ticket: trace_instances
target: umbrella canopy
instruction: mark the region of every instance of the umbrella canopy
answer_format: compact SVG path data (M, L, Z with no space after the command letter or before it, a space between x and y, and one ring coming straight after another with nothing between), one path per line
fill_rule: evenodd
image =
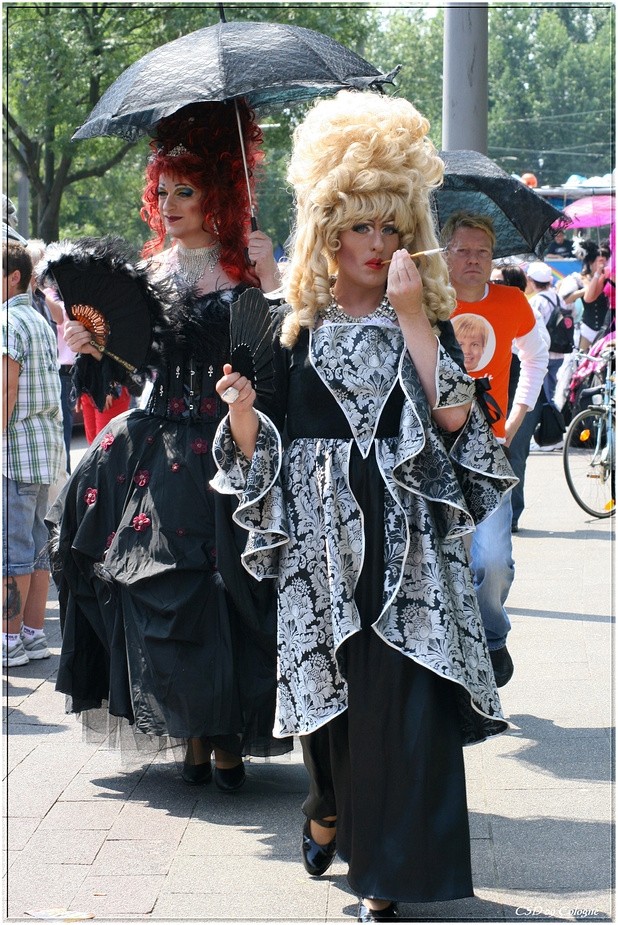
M563 214L547 202L532 189L517 179L510 176L489 158L479 152L467 150L439 152L445 164L444 184L434 193L434 203L440 231L453 212L462 211L488 216L492 219L496 235L494 259L514 255L540 255L553 237L551 230L553 223L566 225Z
M244 96L252 108L272 108L346 88L379 89L385 83L391 83L398 69L385 76L364 59L329 37L313 30L277 23L243 22L221 22L176 39L148 53L123 72L106 91L83 124L73 135L74 140L106 135L116 135L132 141L145 134L155 135L156 122L193 102L222 101Z
M616 215L615 204L615 196L601 195L599 196L590 196L582 198L565 207L564 214L569 218L569 226L573 228L590 228L614 224Z

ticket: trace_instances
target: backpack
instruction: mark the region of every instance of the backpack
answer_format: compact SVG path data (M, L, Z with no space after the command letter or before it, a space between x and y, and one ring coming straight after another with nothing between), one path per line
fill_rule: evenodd
M571 312L565 312L560 303L560 297L556 305L547 294L541 293L545 299L549 301L553 309L552 313L546 324L547 330L550 336L550 344L549 348L550 352L565 354L571 353L574 348L574 321Z

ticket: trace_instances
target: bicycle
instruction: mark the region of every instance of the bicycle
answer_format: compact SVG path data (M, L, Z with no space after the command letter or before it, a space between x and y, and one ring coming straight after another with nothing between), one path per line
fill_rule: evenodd
M615 497L615 350L611 349L602 353L604 380L601 384L582 390L581 397L590 398L591 404L572 418L564 439L563 463L567 484L574 499L581 508L594 517L605 518L614 515L616 506Z

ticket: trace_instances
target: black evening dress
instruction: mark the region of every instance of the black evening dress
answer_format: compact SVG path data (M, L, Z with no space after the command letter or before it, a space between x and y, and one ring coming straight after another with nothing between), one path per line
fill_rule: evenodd
M159 329L148 361L154 382L146 409L134 409L112 420L87 451L48 516L48 525L56 534L55 577L58 583L63 639L56 689L67 695L68 712L81 713L91 726L108 715L125 718L138 731L154 737L207 737L215 745L237 754L264 756L291 751L292 741L272 738L276 668L276 625L274 581L257 582L243 569L240 558L246 535L232 520L234 500L214 492L210 485L215 469L211 445L224 409L214 389L229 351L229 306L245 286L178 302Z
M493 510L516 480L475 401L466 424L456 436L438 431L398 326L381 324L324 324L313 332L302 332L294 349L276 348L277 386L275 400L261 409L257 448L250 462L236 452L225 418L214 442L219 471L214 486L240 498L235 517L250 533L243 559L253 575L277 575L279 674L275 732L279 735L300 734L311 783L303 812L311 818L337 815L337 852L349 864L348 881L358 895L413 902L455 899L472 895L469 834L462 747L506 730L462 538ZM475 384L440 346L436 375L439 407L456 406L474 399Z

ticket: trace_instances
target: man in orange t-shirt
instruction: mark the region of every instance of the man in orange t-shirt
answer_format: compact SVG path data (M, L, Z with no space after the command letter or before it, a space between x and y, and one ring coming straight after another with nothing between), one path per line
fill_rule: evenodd
M490 284L495 234L491 220L485 216L456 213L449 218L442 231L451 281L457 296L457 307L452 317L453 327L462 347L466 371L474 378L489 377L492 394L503 414L493 426L496 438L508 447L528 411L534 408L548 366L548 349L530 305L520 289ZM477 527L472 539L471 562L477 596L498 686L506 685L513 673L513 663L506 646L506 639L511 626L504 605L514 577L511 530L512 515L510 495L506 495L499 508ZM507 418L508 386L513 344L517 347L521 365L520 375L511 410Z

